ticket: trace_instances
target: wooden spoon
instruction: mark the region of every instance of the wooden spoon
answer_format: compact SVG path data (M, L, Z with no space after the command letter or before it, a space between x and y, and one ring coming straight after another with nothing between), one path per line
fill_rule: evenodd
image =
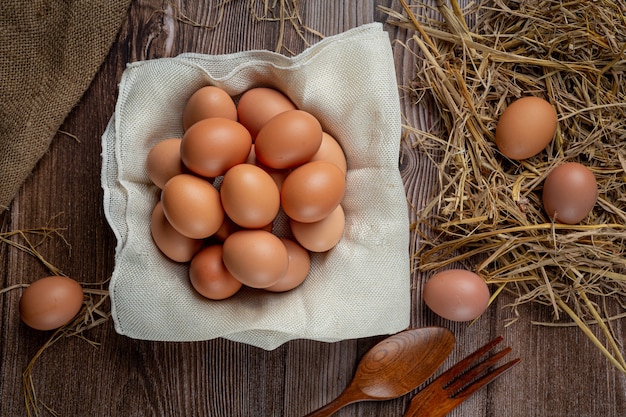
M360 401L393 399L404 395L415 389L430 377L442 364L453 349L455 342L455 338L449 330L439 327L428 327L403 331L387 338L376 345L365 354L358 365L355 375L347 388L333 401L321 408L304 417L326 417L332 415L341 408L349 404Z

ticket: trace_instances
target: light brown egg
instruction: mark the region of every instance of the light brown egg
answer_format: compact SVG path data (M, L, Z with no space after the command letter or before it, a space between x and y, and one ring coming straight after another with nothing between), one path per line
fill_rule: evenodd
M258 166L249 164L239 164L228 170L224 176L220 189L221 202L225 212L230 219L238 225L247 228L261 228L271 223L278 213L280 206L280 195L277 185L270 175Z
M186 167L198 175L206 177L215 177L223 175L228 169L238 164L245 162L249 154L252 141L251 136L244 126L233 120L222 118L212 118L202 120L196 123L186 131L182 139L180 153L182 161Z
M275 284L269 287L265 288L265 290L273 292L283 292L292 290L302 284L307 277L310 270L310 256L308 251L299 244L291 239L281 238L281 240L287 249L289 260L288 268L286 274Z
M152 237L156 245L165 256L176 262L189 262L202 246L203 242L201 239L192 239L181 234L175 229L171 225L164 215L161 202L159 200L153 210L150 227Z
M146 168L148 176L153 183L158 187L162 189L166 182L171 178L176 175L184 173L185 169L180 157L181 138L169 138L159 142L151 148L146 160Z
M436 314L448 320L461 322L473 320L478 317L487 309L490 296L488 287L483 279L473 272L461 269L453 269L435 273L423 286L423 299L427 306Z
M314 252L324 252L333 248L342 238L345 225L345 216L342 206L338 205L333 212L323 219L319 221L311 223L303 223L290 219L290 228L294 236L298 243L308 250Z
M289 98L279 91L271 88L257 87L246 91L240 98L237 104L237 108L239 120L250 132L254 140L261 129L271 118L285 111L297 109L295 105Z
M245 285L254 288L267 288L277 283L287 272L289 263L289 258L287 250L280 238L265 230L240 230L228 236L223 245L223 258L226 268L241 282Z
M550 103L538 97L527 96L519 99L510 104L499 118L496 129L496 146L504 156L516 160L523 160L538 154L548 145L553 138L557 127L557 113Z
M237 121L237 110L234 102L227 92L220 88L215 86L205 86L196 91L188 100L183 111L183 127L185 131L195 123L206 118L219 117Z
M220 195L213 185L201 178L188 174L182 174L174 177L167 182L161 193L161 201L164 214L171 225L180 233L190 238L197 239L203 239L212 235L220 228L224 219L224 212L220 200Z
M305 164L295 169L286 177L281 190L281 205L288 217L298 222L307 223L319 221L328 216L340 203L345 192L346 183L344 173L334 164L323 161L313 161Z
M310 161L324 161L333 163L339 167L345 175L347 171L347 162L345 154L341 146L337 140L329 134L323 131L322 136L322 141L320 147L316 153L311 157Z
M70 278L62 276L50 276L37 280L25 289L21 296L19 304L20 315L24 323L33 329L42 330L50 330L58 328L66 324L75 317L82 307L84 295L82 288L79 283Z
M551 171L546 178L544 183L542 197L545 212L552 219L558 222L569 224L576 224L583 220L591 211L595 205L598 194L597 182L593 173L585 166L581 164L573 162L569 162L558 166Z
M194 256L190 264L189 271L189 275L190 281L195 290L204 297L213 300L222 300L230 297L236 294L242 288L242 283L233 276L225 267L223 261L223 247L220 245L211 245L203 249Z
M263 164L269 167L280 169L292 168L307 162L319 149L322 142L322 128L318 120L310 113L300 110L291 110L282 113L269 120L259 131L255 141L255 150L257 159Z

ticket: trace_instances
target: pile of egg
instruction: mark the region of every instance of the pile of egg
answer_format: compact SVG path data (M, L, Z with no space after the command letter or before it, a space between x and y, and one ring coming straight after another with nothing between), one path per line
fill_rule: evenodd
M318 119L308 112L298 109L288 97L274 89L259 87L244 92L236 103L226 91L215 86L206 86L195 92L186 103L182 117L184 133L182 138L167 138L154 145L146 159L147 176L162 191L151 216L151 235L158 249L172 261L189 264L189 279L196 292L209 299L220 300L233 296L244 286L275 292L288 291L300 285L306 278L310 269L310 253L329 251L342 239L345 222L344 212L341 203L345 192L347 164L345 155L339 143L323 129ZM274 234L274 223L282 212L291 233Z

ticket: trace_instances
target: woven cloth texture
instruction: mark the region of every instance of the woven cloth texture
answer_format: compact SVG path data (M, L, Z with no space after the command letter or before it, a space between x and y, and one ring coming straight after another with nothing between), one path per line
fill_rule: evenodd
M112 45L120 27L126 16L130 0L79 0L75 1L59 0L3 0L0 11L0 93L0 211L5 210L38 161L47 151L54 136L68 114L84 94Z
M117 332L132 338L166 341L198 341L221 337L271 350L290 340L302 338L331 341L393 333L408 327L410 318L410 272L408 204L398 166L401 135L401 116L397 83L389 36L377 22L324 39L295 57L287 57L268 51L249 51L226 55L185 54L175 57L132 63L123 73L115 111L102 138L103 154L102 180L105 215L117 238L115 265L110 285L113 318ZM254 86L269 86L284 92L298 107L317 116L325 130L340 142L348 159L347 190L342 204L346 215L346 226L343 238L331 251L312 255L312 268L305 282L295 290L278 294L245 288L229 300L209 301L196 294L189 283L187 265L174 263L166 259L154 245L150 233L151 212L159 198L159 190L149 181L144 160L153 145L168 137L182 137L182 109L193 91L210 84L223 88L235 98Z

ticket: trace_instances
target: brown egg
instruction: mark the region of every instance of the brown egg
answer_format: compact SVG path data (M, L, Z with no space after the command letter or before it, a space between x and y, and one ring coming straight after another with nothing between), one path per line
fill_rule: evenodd
M310 223L303 223L290 219L290 227L293 234L299 244L310 251L315 252L324 252L333 248L342 238L345 225L345 216L342 206L338 205L333 212L323 219L319 221Z
M237 111L236 106L233 100L225 90L215 86L205 86L196 91L188 100L183 111L183 127L185 131L195 123L203 119L215 117L225 118L236 121L237 119Z
M292 110L281 113L270 120L259 131L255 141L255 150L257 159L266 166L279 169L292 168L307 162L319 149L322 142L322 128L318 120L311 114L301 110Z
M246 91L240 98L237 104L237 108L239 120L250 132L253 139L256 138L257 134L263 126L273 117L285 111L297 109L290 99L282 93L274 89L261 87L257 87Z
M153 211L151 219L151 235L156 245L165 256L176 262L189 262L195 254L202 247L203 241L200 239L192 239L181 234L175 229L171 225L164 215L161 202L157 202Z
M269 174L257 166L249 164L239 164L228 170L224 176L220 189L221 202L225 212L230 219L238 225L247 228L261 228L271 223L278 213L280 206L280 195L277 185Z
M265 290L273 292L283 292L291 290L299 286L307 277L310 270L310 256L308 251L299 244L291 239L281 238L281 240L287 249L289 261L287 272L277 283L269 287L265 288Z
M252 141L251 136L244 126L233 120L222 118L211 118L199 121L187 130L182 139L180 152L181 158L186 167L198 175L206 177L215 177L223 175L228 169L238 164L245 162L249 154Z
M212 235L220 228L224 219L224 212L221 205L219 193L212 184L201 178L188 174L182 174L174 177L167 182L161 193L161 201L164 214L171 225L180 233L190 238L197 239L203 239Z
M591 211L595 205L598 194L597 182L593 173L585 166L581 164L573 162L569 162L558 166L551 171L546 178L543 187L543 203L545 211L552 220L567 224L576 224L583 220Z
M242 283L233 276L225 267L223 261L223 247L220 245L212 245L203 249L194 256L190 264L189 271L190 282L196 291L204 297L213 300L222 300L230 297L237 293L242 287Z
M490 292L484 280L475 273L461 269L453 269L435 273L423 286L423 300L432 311L444 318L453 321L470 321L480 316L488 307Z
M315 161L304 164L295 169L286 177L281 190L281 204L284 211L290 218L298 222L307 223L319 221L328 216L340 203L345 192L346 183L344 174L336 165L323 161Z
M153 183L158 187L162 189L166 182L173 176L184 173L184 166L180 158L180 154L181 138L169 138L159 142L151 148L146 160L146 168L148 176Z
M324 161L333 163L339 167L345 175L347 171L347 160L342 148L338 141L329 134L323 131L322 136L322 141L320 147L316 153L311 157L310 161Z
M240 230L228 236L223 245L223 258L226 268L243 284L253 288L266 288L275 284L284 276L288 269L289 259L287 250L280 238L265 230Z
M70 278L62 276L50 276L37 280L25 289L21 296L19 304L20 315L24 323L30 327L39 330L50 330L58 328L66 324L75 317L82 307L84 295L82 288L79 283Z
M540 98L530 96L518 99L509 105L499 118L496 129L496 145L502 154L510 159L519 160L527 159L541 152L550 142L553 138L557 127L557 113L550 103Z

